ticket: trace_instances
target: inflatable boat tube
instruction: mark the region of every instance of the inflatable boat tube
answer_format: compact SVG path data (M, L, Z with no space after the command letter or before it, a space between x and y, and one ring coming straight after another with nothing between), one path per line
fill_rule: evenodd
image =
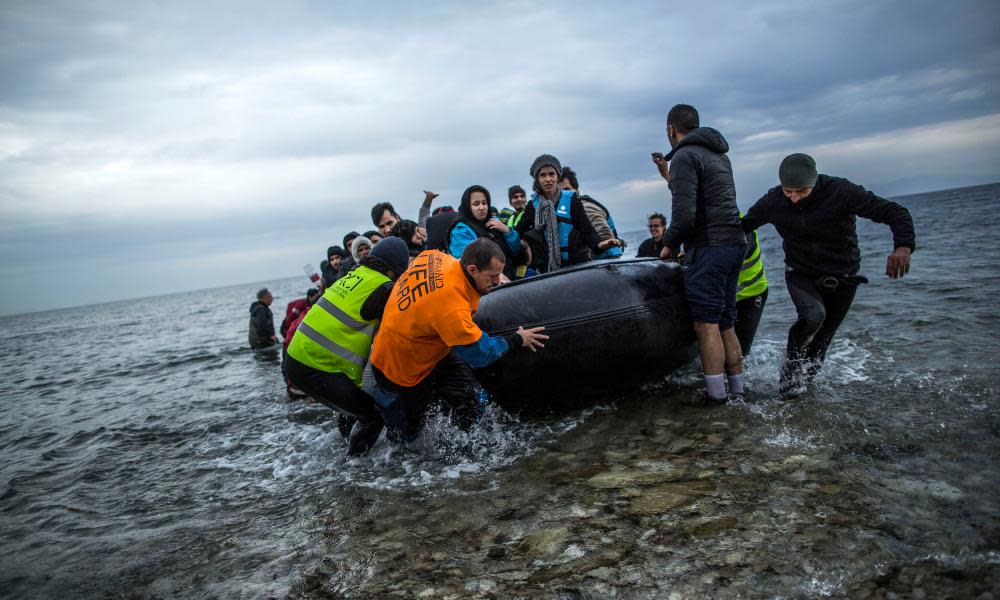
M594 394L615 394L650 381L662 378L691 361L697 354L697 344L683 290L683 271L678 264L657 259L603 260L503 285L482 297L474 321L489 334L506 335L520 327L544 326L550 338L540 351L517 350L477 373L494 400L506 408L516 410L566 406Z

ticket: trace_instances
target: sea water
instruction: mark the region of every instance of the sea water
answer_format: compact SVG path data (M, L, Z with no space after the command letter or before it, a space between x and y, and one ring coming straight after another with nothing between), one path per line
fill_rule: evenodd
M548 417L520 420L493 407L470 433L457 432L443 417L432 417L417 444L399 448L382 439L369 456L349 459L329 409L286 398L277 357L248 350L248 307L261 284L273 289L276 321L308 285L299 278L1 318L0 362L0 596L15 598L94 597L384 597L731 598L1000 597L1000 409L998 377L1000 184L899 198L915 217L918 245L909 275L897 282L883 276L892 236L886 226L859 221L864 272L873 282L861 288L812 392L792 403L778 400L776 384L787 330L795 315L784 288L780 240L769 226L760 231L771 290L752 355L746 361L750 392L747 402L712 408L692 402L701 383L696 364L642 388L612 384L604 401ZM609 372L609 382L627 381L627 374ZM633 254L642 236L637 231L629 240Z

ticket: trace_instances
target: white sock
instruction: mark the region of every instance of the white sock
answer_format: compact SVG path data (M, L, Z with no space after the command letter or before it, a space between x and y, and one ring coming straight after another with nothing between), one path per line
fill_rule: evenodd
M725 376L723 373L712 375L704 374L704 379L708 396L714 400L722 400L726 399Z
M730 394L737 395L744 395L744 375L740 373L738 374L728 376L728 381Z

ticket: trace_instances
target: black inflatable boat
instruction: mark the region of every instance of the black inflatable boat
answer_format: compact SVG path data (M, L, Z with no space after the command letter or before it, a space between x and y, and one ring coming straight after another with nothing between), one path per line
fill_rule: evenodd
M511 333L519 326L545 326L550 339L539 352L521 351L511 353L478 374L494 400L506 408L517 410L564 406L591 395L613 393L663 377L693 360L698 346L683 293L683 274L679 264L652 259L598 261L507 284L482 297L474 321L488 333L502 335Z

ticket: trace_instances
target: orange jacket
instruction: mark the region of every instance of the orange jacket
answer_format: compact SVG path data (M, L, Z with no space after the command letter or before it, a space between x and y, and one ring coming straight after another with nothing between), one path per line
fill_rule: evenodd
M478 307L480 295L464 272L458 259L440 251L428 250L418 255L407 270L395 283L372 348L370 360L389 380L403 387L411 387L423 380L448 353L451 347L477 343L484 333L472 320Z

